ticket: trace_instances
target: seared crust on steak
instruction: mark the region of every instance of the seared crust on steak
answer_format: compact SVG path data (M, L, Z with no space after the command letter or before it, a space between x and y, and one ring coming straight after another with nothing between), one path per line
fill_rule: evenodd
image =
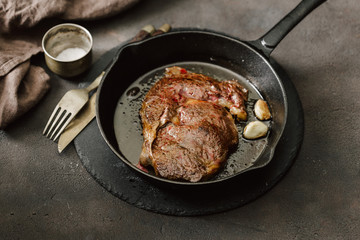
M217 172L226 160L230 148L238 144L238 136L232 113L240 120L246 120L245 102L247 98L247 90L235 81L218 81L202 74L190 73L179 67L166 68L166 75L154 85L145 96L140 113L143 126L144 141L139 163L143 166L152 166L157 175L170 179L176 179L196 182L207 178Z

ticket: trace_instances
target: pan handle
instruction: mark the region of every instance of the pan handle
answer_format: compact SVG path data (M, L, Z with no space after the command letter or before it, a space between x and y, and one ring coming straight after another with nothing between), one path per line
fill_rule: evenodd
M253 46L262 52L268 57L269 57L271 53L284 37L303 19L311 12L320 5L327 0L303 0L289 13L272 28L268 32L258 39L254 41L248 42Z

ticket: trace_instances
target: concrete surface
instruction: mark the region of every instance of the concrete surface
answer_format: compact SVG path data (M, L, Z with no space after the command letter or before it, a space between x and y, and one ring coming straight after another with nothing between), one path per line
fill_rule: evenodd
M219 214L197 217L177 217L155 214L132 206L111 195L95 182L83 167L72 144L63 154L58 154L56 144L44 137L41 133L49 115L57 102L66 91L77 86L77 82L56 78L51 79L51 90L34 109L12 124L4 131L0 131L0 239L241 239L360 239L360 139L360 80L360 20L359 16L360 6L357 0L329 0L304 19L277 47L272 56L288 73L299 93L305 112L305 133L303 145L294 165L280 183L262 197L240 208ZM120 15L108 19L80 23L90 30L94 38L94 61L108 50L133 36L143 25L150 24L159 26L166 22L175 27L197 27L217 30L247 40L257 39L270 28L297 4L299 0L181 0L175 1L143 0L140 4ZM44 32L53 22L45 22L36 30Z

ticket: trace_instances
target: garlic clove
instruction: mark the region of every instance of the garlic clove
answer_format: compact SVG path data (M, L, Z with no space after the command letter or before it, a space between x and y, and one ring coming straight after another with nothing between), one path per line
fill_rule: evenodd
M247 119L247 112L236 107L231 107L230 109L230 113L234 116L236 116L238 120L246 121Z
M255 103L254 110L255 114L258 119L261 120L269 120L271 117L271 115L267 102L261 99L260 99Z
M243 132L243 136L247 139L256 139L262 137L266 135L268 131L268 126L262 122L258 121L252 121L246 125Z

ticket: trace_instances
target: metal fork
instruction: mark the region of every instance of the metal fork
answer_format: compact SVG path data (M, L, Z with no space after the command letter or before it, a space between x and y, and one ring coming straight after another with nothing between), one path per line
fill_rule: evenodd
M103 71L87 88L79 89L69 90L63 97L59 102L52 113L43 131L43 135L55 141L56 141L65 128L75 116L79 112L89 99L89 93L93 90L97 88L105 72Z

